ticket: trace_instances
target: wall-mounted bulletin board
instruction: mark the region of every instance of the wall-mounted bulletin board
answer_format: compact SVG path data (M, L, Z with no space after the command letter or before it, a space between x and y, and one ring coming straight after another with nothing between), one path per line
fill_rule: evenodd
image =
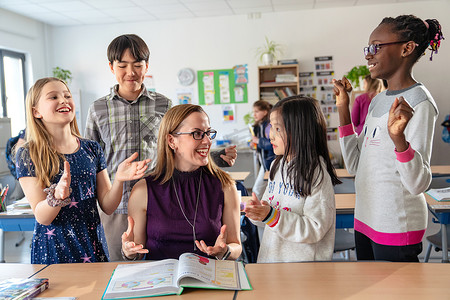
M248 103L247 84L237 84L235 78L235 69L221 69L219 70L205 70L197 71L198 85L199 104L202 105L224 104L241 103Z

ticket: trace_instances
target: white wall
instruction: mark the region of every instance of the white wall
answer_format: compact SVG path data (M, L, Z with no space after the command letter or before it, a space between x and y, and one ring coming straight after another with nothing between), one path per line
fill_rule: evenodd
M47 26L42 23L2 9L0 9L0 48L20 52L26 54L26 66L28 74L27 83L27 88L29 88L33 83L35 79L46 76L50 74L47 62L47 54L46 31Z
M222 134L244 127L242 116L251 110L251 102L258 100L256 48L263 44L265 36L285 45L284 58L298 58L301 71L312 71L314 56L333 55L336 77L340 77L355 65L365 64L362 49L367 44L370 33L379 23L383 17L411 13L423 18L437 18L441 23L445 34L450 34L450 1L433 1L339 8L263 14L261 19L250 20L245 16L235 16L121 24L51 28L49 32L48 63L50 67L59 66L72 71L74 76L72 89L81 89L82 128L84 125L89 105L96 99L106 94L115 82L114 76L110 72L106 56L107 45L116 36L126 33L135 33L141 36L149 46L151 53L149 73L155 76L156 90L175 100L175 89L181 87L177 82L176 75L182 67L190 67L196 70L230 68L235 65L247 63L249 68L249 104L237 104L237 123L225 126L221 121L220 106L212 106L205 108L211 117L212 125ZM439 124L443 121L444 115L450 112L450 103L447 90L450 76L447 70L450 65L450 40L443 41L441 50L431 63L426 56L416 65L414 74L417 80L423 82L433 94L441 113L437 123L432 164L449 164L449 145L441 141L442 128ZM191 86L197 95L197 83ZM43 56L38 55L37 61ZM46 73L43 69L40 74Z

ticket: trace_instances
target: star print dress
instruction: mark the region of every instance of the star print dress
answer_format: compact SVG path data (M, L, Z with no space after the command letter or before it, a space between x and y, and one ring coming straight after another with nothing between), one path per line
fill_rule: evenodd
M80 148L74 153L64 155L70 165L71 181L71 204L61 208L59 213L50 225L46 226L36 222L32 241L31 264L40 264L101 262L108 261L106 240L97 209L96 180L96 174L106 168L106 164L103 152L99 144L94 141L79 139ZM16 158L16 162L18 178L23 177L35 177L35 170L34 165L30 158L28 149L19 148ZM57 183L63 173L63 164L59 172L51 183Z

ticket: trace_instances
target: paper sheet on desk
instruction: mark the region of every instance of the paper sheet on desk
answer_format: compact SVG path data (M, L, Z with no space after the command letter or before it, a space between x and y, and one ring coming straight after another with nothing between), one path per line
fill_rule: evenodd
M23 199L18 200L11 204L7 206L7 215L16 215L29 214L33 214L33 212L29 203L27 199L25 198L21 198Z

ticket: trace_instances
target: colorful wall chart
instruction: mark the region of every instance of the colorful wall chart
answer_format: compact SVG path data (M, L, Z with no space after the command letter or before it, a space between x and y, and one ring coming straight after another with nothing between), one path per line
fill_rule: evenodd
M202 105L224 104L243 103L248 103L247 84L237 84L235 80L235 71L232 69L222 69L220 70L205 70L197 72L198 84L199 104Z

